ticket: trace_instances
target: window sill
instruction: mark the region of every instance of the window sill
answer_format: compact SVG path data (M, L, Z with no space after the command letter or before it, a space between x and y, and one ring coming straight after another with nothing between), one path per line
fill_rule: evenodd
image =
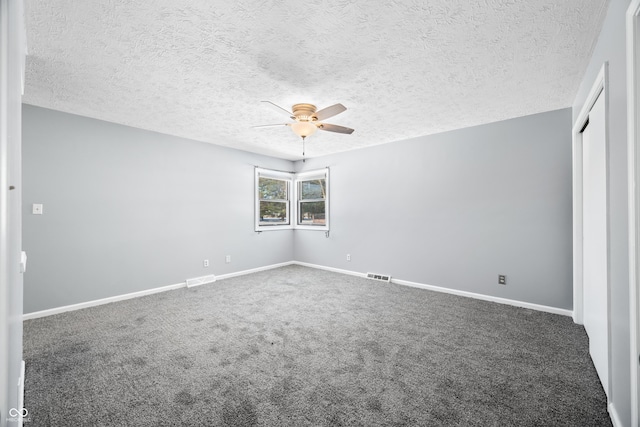
M327 226L296 226L295 229L304 230L324 231L329 231L329 227Z
M254 232L274 231L285 230L302 230L317 231L321 231L325 232L329 231L329 227L323 226L322 227L316 226L270 226L272 227L266 227L256 228Z
M255 230L256 232L269 231L286 230L290 230L294 229L294 227L290 225L284 225L282 226L268 226L256 227Z

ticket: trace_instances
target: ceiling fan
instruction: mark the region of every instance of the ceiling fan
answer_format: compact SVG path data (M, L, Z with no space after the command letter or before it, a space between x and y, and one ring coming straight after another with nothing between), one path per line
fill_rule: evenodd
M304 156L304 145L306 137L314 133L319 129L321 130L345 134L350 134L354 132L354 129L333 124L323 123L323 120L332 117L345 111L346 107L339 103L325 108L318 111L315 105L307 103L300 103L292 106L292 112L285 109L270 101L261 101L277 109L279 112L286 113L294 122L278 124L253 126L257 127L289 126L303 141L303 158Z

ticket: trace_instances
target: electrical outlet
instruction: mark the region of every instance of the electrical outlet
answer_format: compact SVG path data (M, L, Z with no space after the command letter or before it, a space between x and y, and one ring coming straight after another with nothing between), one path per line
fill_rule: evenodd
M230 255L226 255L225 260L226 263L231 263L231 257Z
M349 261L351 261L351 255L349 254L346 255L346 260Z
M498 278L498 283L501 285L506 285L506 275L499 275Z
M207 259L203 260L203 266L206 267L204 268L209 267L209 261L210 260Z

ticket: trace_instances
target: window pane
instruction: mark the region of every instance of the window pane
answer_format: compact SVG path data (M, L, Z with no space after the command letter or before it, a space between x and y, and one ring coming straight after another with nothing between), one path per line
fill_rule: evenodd
M275 225L288 224L289 222L287 216L287 202L270 202L260 201L260 223L264 225Z
M300 199L324 199L326 194L326 183L325 179L318 179L314 180L304 181L300 182Z
M318 202L300 202L299 224L304 225L326 225L325 212L325 201L320 201Z
M268 178L259 177L259 195L260 199L273 200L284 200L288 199L287 194L287 183L286 181Z

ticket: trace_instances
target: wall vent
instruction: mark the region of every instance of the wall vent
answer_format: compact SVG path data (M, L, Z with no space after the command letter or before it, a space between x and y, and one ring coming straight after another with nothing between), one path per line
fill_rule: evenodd
M389 282L390 282L391 278L391 276L387 275L372 273L367 273L367 278L374 280Z
M187 287L189 288L201 285L208 283L211 283L216 281L216 279L215 275L206 275L208 276L203 276L195 278L187 279L186 282Z

